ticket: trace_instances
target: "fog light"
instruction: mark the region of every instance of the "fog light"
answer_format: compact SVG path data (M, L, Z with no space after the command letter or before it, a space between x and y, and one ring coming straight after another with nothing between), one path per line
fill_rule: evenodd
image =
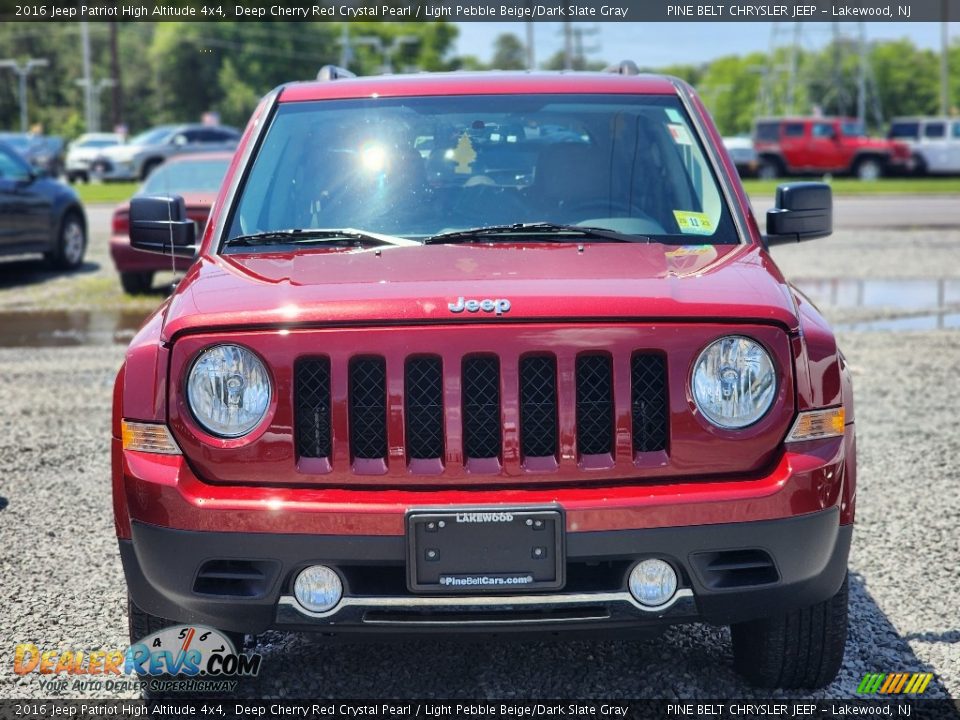
M652 607L661 605L669 601L675 593L677 588L677 575L671 565L661 559L647 559L637 564L631 571L629 578L629 589L634 598L641 604Z
M294 584L294 590L297 601L306 609L312 612L324 612L330 610L338 604L342 596L343 590L342 583L337 573L327 566L318 565L309 567L303 570L297 577Z

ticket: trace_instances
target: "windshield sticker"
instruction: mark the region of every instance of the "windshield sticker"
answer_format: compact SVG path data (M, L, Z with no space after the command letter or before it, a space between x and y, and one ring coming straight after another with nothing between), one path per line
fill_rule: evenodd
M712 250L712 246L708 245L691 245L689 246L681 246L665 253L667 257L675 258L691 256L696 256L706 254Z
M458 174L472 174L471 166L476 159L477 155L473 147L471 140L466 131L460 137L456 147L449 157L458 162L453 171Z
M675 143L682 145L692 145L692 141L688 130L684 124L668 124L667 126L672 137Z
M665 112L669 120L674 123L683 123L683 118L681 114L676 110L672 108L665 108Z
M706 213L675 210L673 212L676 219L680 232L684 234L711 235L715 232L714 224Z

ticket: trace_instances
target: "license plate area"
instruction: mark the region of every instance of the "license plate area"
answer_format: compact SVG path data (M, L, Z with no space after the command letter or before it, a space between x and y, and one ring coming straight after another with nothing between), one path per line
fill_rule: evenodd
M436 594L508 594L561 589L565 582L564 528L563 512L558 509L506 509L499 508L450 511L410 511L407 515L407 571L408 587L412 592Z

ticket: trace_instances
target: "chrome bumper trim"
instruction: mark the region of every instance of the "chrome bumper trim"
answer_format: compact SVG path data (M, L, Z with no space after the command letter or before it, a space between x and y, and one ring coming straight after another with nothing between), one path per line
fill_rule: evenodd
M681 587L668 602L655 607L645 606L636 601L629 592L612 592L536 595L431 596L387 597L343 597L338 605L326 612L312 612L303 607L291 596L281 596L278 602L284 609L289 608L308 618L336 620L336 615L351 608L360 611L373 609L448 610L468 608L489 609L493 608L507 610L511 608L521 608L529 610L544 609L575 605L626 604L645 613L662 614L683 598L693 598L692 590ZM513 621L505 617L503 620L481 620L477 624L518 624L542 622L568 622L566 618L525 619ZM435 625L445 623L442 619L429 618L422 621L363 621L369 624L424 624ZM456 624L463 624L463 620L458 620Z

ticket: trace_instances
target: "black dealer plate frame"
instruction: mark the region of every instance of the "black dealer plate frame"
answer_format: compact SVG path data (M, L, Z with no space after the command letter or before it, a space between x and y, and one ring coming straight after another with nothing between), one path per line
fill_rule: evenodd
M440 508L417 508L409 510L405 515L407 587L412 593L436 595L509 595L561 590L566 584L566 519L563 509L554 505L547 506ZM456 517L478 513L504 514L513 516L509 530L513 537L523 535L527 528L532 532L545 532L544 539L530 545L516 545L515 567L487 568L472 570L465 567L459 571L443 572L451 552L455 563L459 558L458 552L469 558L471 551L485 544L499 545L494 549L501 554L509 552L505 545L508 538L498 537L507 527L505 522L458 522ZM438 524L442 520L448 525L437 529L436 549L440 551L436 574L440 576L520 576L529 571L537 574L536 564L551 560L552 577L523 584L503 584L491 585L462 584L444 585L439 582L421 582L419 569L428 562L424 553L431 548L418 541L417 525ZM546 548L547 559L535 559L532 553L538 548ZM543 522L543 530L535 530L530 523ZM454 535L458 543L450 547ZM445 529L448 533L446 539L441 538ZM425 527L418 535L427 533Z

